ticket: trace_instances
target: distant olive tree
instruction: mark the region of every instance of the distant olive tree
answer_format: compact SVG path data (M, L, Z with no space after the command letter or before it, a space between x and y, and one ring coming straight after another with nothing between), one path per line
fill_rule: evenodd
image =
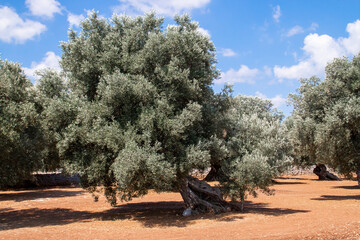
M323 82L314 77L309 79L302 79L298 94L291 95L290 98L294 106L294 111L292 115L292 123L291 137L296 157L301 162L309 164L326 164L334 168L339 172L349 176L356 171L360 185L360 113L359 109L360 97L360 55L356 55L350 62L347 58L336 59L327 65L326 70L326 76Z
M19 64L0 60L0 187L13 186L31 178L32 172L43 168L42 158L43 142L43 134L39 118L38 109L35 98L35 90L30 80L26 78Z
M62 75L53 70L48 69L38 72L39 78L36 82L35 86L36 96L35 100L38 106L39 118L43 134L42 153L43 171L52 171L61 168L63 163L61 160L57 146L62 136L61 133L75 118L75 107L74 103L70 103L69 95L66 84Z

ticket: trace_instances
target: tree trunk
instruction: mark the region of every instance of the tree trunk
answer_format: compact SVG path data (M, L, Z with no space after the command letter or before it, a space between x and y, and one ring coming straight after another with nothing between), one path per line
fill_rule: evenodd
M182 179L180 187L180 192L185 204L186 209L183 214L185 216L194 215L200 212L207 212L218 213L227 212L233 210L242 210L242 207L224 200L221 193L219 189L215 187L212 187L204 181L198 179L190 176Z
M340 181L340 179L335 175L327 171L327 169L325 165L323 164L317 164L314 170L313 171L319 178L319 180L336 180Z
M356 172L358 184L360 187L360 170L359 168Z
M219 180L219 176L220 177L222 173L220 167L222 166L214 164L216 165L212 165L211 168L210 172L207 175L204 180L207 181L215 181Z

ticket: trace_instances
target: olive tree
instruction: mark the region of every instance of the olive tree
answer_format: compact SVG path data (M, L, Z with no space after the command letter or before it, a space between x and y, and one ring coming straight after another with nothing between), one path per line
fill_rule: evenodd
M236 150L238 142L230 141L233 147L223 144L224 130L233 133L228 127L236 127L237 118L219 117L227 115L231 98L226 91L215 95L210 84L220 75L216 68L215 47L208 37L201 34L198 30L198 24L192 21L188 15L175 17L175 25L170 25L163 29L163 20L152 14L141 17L114 16L110 21L98 17L94 12L81 25L81 32L69 31L69 41L61 43L63 51L61 65L68 83L67 111L75 118L60 131L60 140L57 145L60 157L64 162L65 170L70 173L79 173L82 185L95 194L99 186L103 187L105 196L111 204L116 204L117 199L128 201L135 197L144 195L151 189L158 191L179 191L186 207L194 211L224 212L233 209L239 209L238 205L225 201L224 196L228 196L232 201L243 200L247 193L254 193L258 189L268 190L270 180L274 175L273 156L269 157L267 151L274 152L267 141L263 139L264 150L259 149L247 155L241 155L245 150ZM214 187L190 175L195 170L205 170L210 166L215 154L224 154L222 162L226 177L222 178L218 187ZM260 121L252 124L265 124ZM272 132L271 126L267 131Z
M349 176L355 171L358 175L359 180L360 158L359 151L360 137L359 133L360 123L359 112L360 70L360 55L356 55L350 62L347 58L336 59L327 65L326 70L326 76L324 81L314 77L309 79L303 79L298 94L291 95L291 99L294 105L294 111L292 117L294 127L291 132L295 151L297 158L306 163L318 163L318 167L321 168L326 164L334 168L341 173ZM322 175L327 172L319 168L319 173L324 179L329 178L328 174Z
M221 139L222 143L227 149L231 149L235 157L243 157L247 154L257 151L264 151L264 156L272 159L271 166L278 170L277 173L280 174L288 164L290 160L289 156L291 148L287 136L287 128L282 124L283 116L280 112L274 109L270 100L266 100L256 97L244 96L240 95L234 98L226 97L225 111L216 117L218 131L224 135ZM227 154L221 153L212 155L211 164L211 170L205 179L208 180L219 180L224 173L221 169L222 162Z
M291 148L290 144L287 138L287 129L282 122L283 115L275 109L273 109L271 101L262 99L256 97L240 96L235 97L232 101L232 105L228 111L227 115L229 126L226 130L226 135L224 141L224 145L227 150L226 157L217 163L221 166L218 171L218 181L223 184L226 190L225 193L230 193L229 197L236 196L240 197L242 203L248 193L256 196L256 189L260 188L266 192L271 193L269 186L273 178L281 174L291 162L290 154Z
M38 107L39 117L43 134L43 141L42 160L44 168L43 171L49 171L61 168L63 163L61 160L57 147L57 143L60 142L62 130L66 128L75 118L74 103L70 103L69 95L65 81L62 75L53 70L47 69L38 72L39 78L36 82L35 87L36 94L35 99Z
M39 119L38 108L35 98L35 90L30 80L26 78L19 64L9 62L0 60L0 187L13 186L31 178L32 172L43 168L42 157L43 133Z
M298 89L298 94L290 94L289 98L295 108L292 114L287 120L287 124L289 128L289 135L293 146L294 162L301 167L316 165L313 171L318 176L320 180L338 180L337 176L330 173L327 169L324 162L320 160L317 153L318 151L318 145L316 142L316 133L318 125L323 121L324 115L324 109L326 105L326 101L322 96L322 89L321 80L315 76L308 79L300 79L301 86Z

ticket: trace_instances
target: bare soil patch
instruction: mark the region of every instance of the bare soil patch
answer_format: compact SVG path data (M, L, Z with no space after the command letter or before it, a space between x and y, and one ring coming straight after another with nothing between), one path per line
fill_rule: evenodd
M158 194L151 191L146 197L135 199L128 203L122 203L115 207L111 207L102 196L98 202L94 202L90 194L80 188L68 187L14 191L0 191L0 239L351 239L360 240L360 189L355 181L317 181L316 176L307 175L284 177L277 179L274 187L276 195L270 196L259 194L258 198L249 198L245 205L244 213L234 212L215 215L208 214L191 217L182 217L183 205L180 193L164 193Z

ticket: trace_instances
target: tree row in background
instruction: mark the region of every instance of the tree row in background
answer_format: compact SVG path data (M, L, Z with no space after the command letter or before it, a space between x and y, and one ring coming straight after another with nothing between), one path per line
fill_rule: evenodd
M43 70L35 87L24 75L19 65L2 61L0 67L0 128L0 187L14 185L21 180L29 178L34 171L62 169L66 174L79 174L82 186L94 194L96 198L101 191L113 206L118 200L128 201L135 197L145 195L151 189L158 191L175 191L180 193L189 212L221 212L242 209L242 204L249 194L256 196L258 190L269 193L273 178L282 174L294 157L296 163L317 164L323 163L338 168L341 173L349 174L359 169L359 111L356 107L358 102L359 74L359 56L349 62L345 59L337 60L327 67L327 77L324 82L314 78L304 80L298 94L291 97L295 109L291 118L283 122L283 115L273 108L270 101L252 97L240 96L232 97L231 88L226 86L221 93L215 94L211 87L213 80L220 76L216 67L215 48L210 39L199 32L197 23L193 22L188 15L175 17L175 24L163 29L163 20L152 14L140 17L115 16L108 21L94 13L81 23L81 32L69 31L69 41L62 43L61 73ZM210 168L210 172L205 180L218 180L218 186L213 186L193 176L194 171L204 172Z
M49 102L55 100L54 97L60 97L60 92L63 91L63 80L56 73L48 72L44 72L44 77L35 88L29 79L26 78L19 64L9 62L0 60L0 166L0 187L11 186L15 186L24 181L32 178L32 173L36 171L53 171L59 168L60 161L56 145L59 140L48 127L54 123L48 124L50 119L46 115L46 111L51 111L48 107Z
M281 123L282 115L272 109L269 101L248 97L231 97L231 88L225 88L219 95L212 92L211 83L220 75L216 69L215 49L209 38L199 33L197 23L191 21L187 15L175 17L176 24L163 29L163 20L153 14L135 18L114 16L110 22L93 14L82 23L82 30L78 33L70 31L68 42L62 42L63 53L61 62L62 70L61 74L49 71L42 72L38 83L33 87L25 77L17 64L13 79L22 79L27 84L18 88L32 96L30 100L22 98L19 104L31 101L32 122L40 134L27 137L34 146L26 147L26 151L36 154L32 159L29 154L19 157L9 154L6 161L1 160L1 166L14 166L4 171L2 176L11 176L17 170L29 165L25 175L42 168L62 167L65 172L80 175L82 186L95 195L100 187L111 204L116 204L117 199L128 201L135 197L144 195L151 189L158 191L179 191L187 209L200 212L206 211L221 212L243 208L234 201L243 202L248 194L256 195L256 190L270 192L271 179L280 174L288 160L289 143L286 139L285 129ZM217 170L219 186L213 187L191 175L195 171L204 171L210 167ZM1 74L2 85L8 86L9 75ZM2 149L15 149L22 154L24 149L2 145ZM15 131L21 135L24 130L33 126L27 125ZM4 62L3 72L11 63ZM2 131L5 136L8 128L4 127ZM14 163L19 163L21 167L15 167ZM2 183L10 182L4 179Z

